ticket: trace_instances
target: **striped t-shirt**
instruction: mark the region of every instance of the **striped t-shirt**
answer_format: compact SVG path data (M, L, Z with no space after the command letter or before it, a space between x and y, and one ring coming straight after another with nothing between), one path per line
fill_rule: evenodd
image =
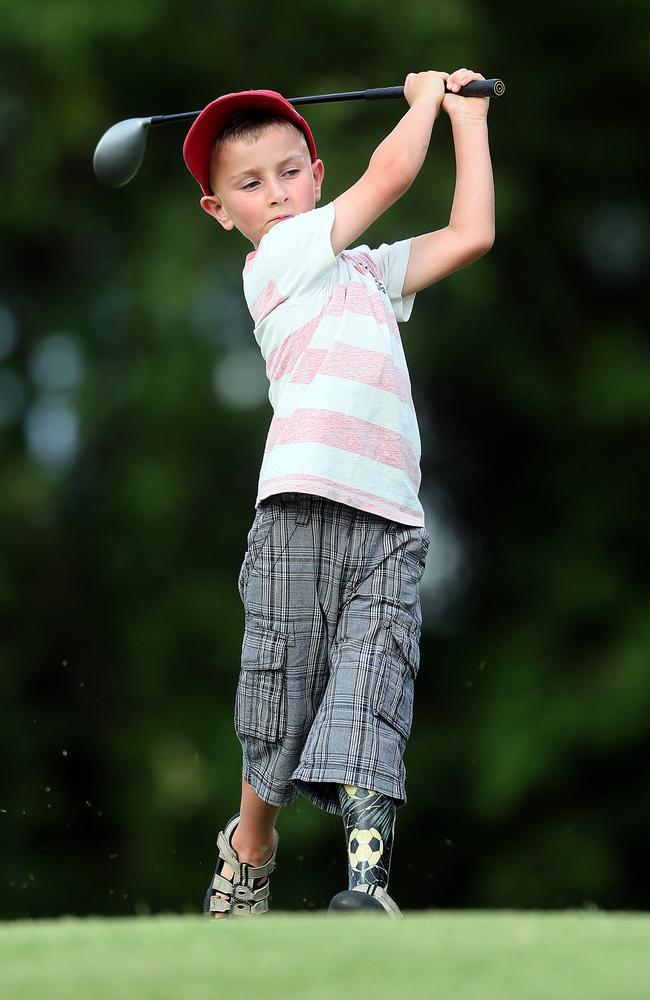
M333 202L325 206L277 223L262 239L257 250L248 255L243 274L244 294L255 325L254 334L265 360L273 415L265 446L255 503L280 492L298 492L321 496L407 525L424 526L424 512L419 500L421 444L407 366L397 323L410 317L414 296L401 297L410 251L410 239L373 249L363 245L334 255L330 241L335 212Z

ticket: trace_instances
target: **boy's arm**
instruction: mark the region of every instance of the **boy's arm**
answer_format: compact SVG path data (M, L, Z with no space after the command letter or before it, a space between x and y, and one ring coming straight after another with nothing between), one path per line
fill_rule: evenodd
M366 171L359 181L334 201L335 219L331 233L332 249L336 255L349 246L389 207L409 188L424 162L433 126L445 94L444 83L450 74L431 71L406 76L405 95L410 107L395 128L382 142L373 153Z
M449 224L446 228L413 238L402 292L404 296L421 290L477 259L488 251L494 242L495 224L494 190L488 138L487 117L489 98L463 98L447 93L441 105L451 118L456 160L456 184ZM479 74L465 71L461 84L473 79L485 79Z

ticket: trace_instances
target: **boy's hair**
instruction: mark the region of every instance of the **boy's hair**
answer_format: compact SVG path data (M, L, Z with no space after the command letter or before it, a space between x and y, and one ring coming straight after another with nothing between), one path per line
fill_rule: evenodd
M214 148L218 148L227 141L250 138L257 139L268 125L280 125L293 129L302 136L300 130L291 122L287 118L271 112L259 111L252 111L232 118L216 136Z
M272 112L258 111L251 111L244 114L234 117L222 128L215 138L212 148L208 171L208 175L211 179L215 157L221 148L229 142L244 139L257 140L268 126L277 125L293 130L304 139L303 133L291 122L286 118Z

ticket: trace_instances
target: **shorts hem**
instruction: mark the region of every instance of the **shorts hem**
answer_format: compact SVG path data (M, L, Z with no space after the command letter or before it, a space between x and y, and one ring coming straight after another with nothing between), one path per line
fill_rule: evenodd
M259 773L245 766L242 772L244 780L252 787L258 797L267 804L280 807L293 804L296 800L298 796L297 790L290 785L285 791L280 791L275 787L268 784Z
M405 804L407 800L405 786L387 773L383 775L361 769L336 771L332 769L319 772L313 768L302 766L293 773L291 780L294 786L303 797L324 811L337 815L342 815L337 792L333 789L325 789L319 786L348 785L371 789L395 800L397 809Z

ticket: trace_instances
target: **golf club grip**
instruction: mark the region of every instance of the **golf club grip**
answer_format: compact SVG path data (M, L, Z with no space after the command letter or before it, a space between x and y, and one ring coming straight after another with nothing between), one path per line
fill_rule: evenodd
M347 101L352 100L374 100L404 98L404 87L400 86L390 87L374 88L363 91L343 92L292 98L288 98L289 102L294 105ZM453 96L472 97L483 97L502 96L505 92L505 84L498 77L485 80L474 80L462 87Z
M456 92L455 96L472 97L484 97L501 96L505 91L505 86L500 79L494 78L486 80L474 80L462 87ZM376 88L365 91L365 98L369 100L404 97L404 87L388 87L386 88Z

